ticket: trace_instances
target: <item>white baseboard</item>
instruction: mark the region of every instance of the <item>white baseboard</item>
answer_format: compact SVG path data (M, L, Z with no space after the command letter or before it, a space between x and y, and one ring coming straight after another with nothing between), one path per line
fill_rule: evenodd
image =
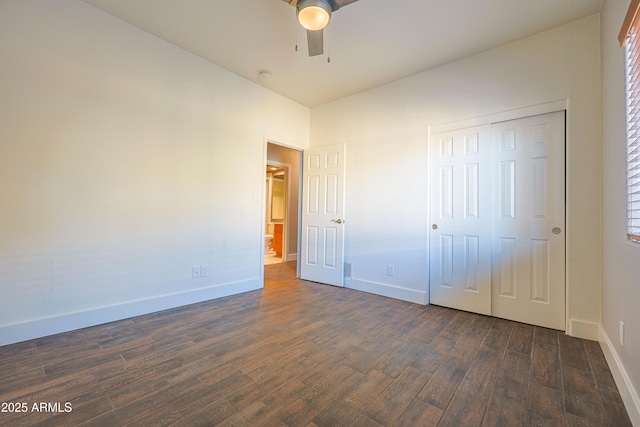
M579 338L586 339L594 341L599 341L599 324L595 323L578 320L574 319L569 319L569 326L566 331L568 335Z
M640 426L640 398L617 353L611 341L601 325L598 327L599 333L599 341L604 354L631 421L634 426Z
M363 280L355 278L345 278L345 287L352 289L401 300L424 305L426 301L427 296L426 292L394 286L387 284Z
M297 259L297 253L292 253L290 254L286 254L285 257L285 262L296 261Z
M55 316L47 318L36 319L20 323L0 326L0 346L6 345L28 340L97 325L187 305L263 288L263 283L260 277L243 281L228 283L207 288L193 290L141 300L128 302L122 304Z

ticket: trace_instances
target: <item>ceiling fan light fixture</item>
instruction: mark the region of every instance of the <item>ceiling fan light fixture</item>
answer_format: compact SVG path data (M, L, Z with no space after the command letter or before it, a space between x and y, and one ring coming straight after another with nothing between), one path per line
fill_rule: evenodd
M328 24L330 20L332 11L331 6L324 0L302 0L297 3L297 13L298 19L303 28L312 31L318 31L324 29Z

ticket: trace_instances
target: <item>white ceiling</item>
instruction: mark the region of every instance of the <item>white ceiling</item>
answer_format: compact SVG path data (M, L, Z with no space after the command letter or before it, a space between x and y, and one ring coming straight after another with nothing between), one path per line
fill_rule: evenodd
M294 8L281 0L82 0L88 3L235 73L311 108L394 80L599 12L602 0L360 0L335 12L325 35L325 55L308 58L305 32L297 25ZM273 76L266 81L259 76L260 70L269 70ZM332 61L327 63L327 50Z

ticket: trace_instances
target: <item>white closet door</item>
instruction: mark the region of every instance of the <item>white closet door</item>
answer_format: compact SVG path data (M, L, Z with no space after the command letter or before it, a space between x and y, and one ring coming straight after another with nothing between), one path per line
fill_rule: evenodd
M491 126L487 125L432 135L430 151L431 161L431 214L432 226L430 236L430 303L483 314L491 314L491 217L490 212L492 195L491 186Z
M492 125L494 145L494 163L495 219L493 225L493 269L492 315L499 317L561 330L565 328L565 112L552 113L499 123Z

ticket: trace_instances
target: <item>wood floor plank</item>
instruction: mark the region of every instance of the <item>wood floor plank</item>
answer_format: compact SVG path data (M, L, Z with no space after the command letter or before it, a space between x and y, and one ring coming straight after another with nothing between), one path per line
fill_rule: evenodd
M218 424L219 427L234 426L240 425L245 426L251 426L260 425L274 417L274 413L283 407L287 406L297 399L300 394L305 390L306 386L295 378L288 381L280 387L265 396L261 399L255 402Z
M106 370L94 373L94 377L104 390L119 388L120 389L140 382L146 379L159 376L163 374L182 367L184 363L179 357L172 357L168 359L157 361L153 360L150 364L146 361L141 363L129 363L119 369Z
M146 361L159 358L166 359L173 357L175 354L198 345L188 338L182 338L179 342L175 342L167 340L161 341L153 341L150 343L144 343L138 346L122 349L119 353L125 361L129 363Z
M388 339L384 341L376 340L372 340L364 342L359 346L359 351L354 355L349 357L349 359L345 364L355 370L365 375L366 375L390 355L393 349L397 347L397 341L393 339Z
M471 313L465 312L458 312L438 335L439 338L450 340L450 341L455 343L462 336L475 320L477 315Z
M571 337L561 332L435 306L422 306L371 294L295 279L295 262L266 267L263 289L16 344L0 348L0 401L71 402L73 413L0 413L0 425L31 426L35 425L103 427L130 426L265 425L271 427L348 425L357 426L500 425L601 426L627 427L632 425L599 344Z
M535 327L530 325L520 324L519 323L514 326L508 346L508 350L514 351L530 355L532 350Z
M411 361L410 365L429 373L434 373L446 358L451 351L455 344L455 342L450 339L438 336L431 341L427 346L427 348ZM472 353L472 358L475 353L475 349ZM469 353L461 353L465 355Z
M78 424L79 427L111 427L123 425L117 416L114 411L110 411L90 419Z
M0 401L9 401L13 398L26 392L26 390L30 387L37 390L45 380L44 370L41 368L35 368L27 371L13 372L9 371L4 373L0 378Z
M301 357L297 357L290 360L290 363L282 363L278 368L274 369L267 374L237 390L230 390L225 395L225 399L237 409L241 410L258 400L275 389L281 386L288 381L294 378L302 382L299 377L303 373L311 369L315 364L308 359Z
M371 396L378 396L387 388L394 378L374 370L359 380L356 384L343 395L338 398L336 402L325 409L312 420L317 426L348 426L354 423L363 411L371 402Z
M210 425L214 426L219 424L226 419L238 412L227 402L223 399L219 399L183 416L170 425L172 427L181 427L204 426Z
M514 351L507 351L498 368L495 376L494 393L498 393L502 396L511 395L521 397L524 402L528 393L528 386L530 379L530 372L532 369L532 361L530 356Z
M563 385L565 393L565 400L566 412L600 423L607 422L604 418L604 410L600 395L596 388L595 380L591 372L565 366L562 369Z
M533 343L534 348L538 348L555 353L559 352L558 336L560 332L555 330L539 327L535 327L534 345Z
M296 378L311 387L323 382L337 370L343 366L342 360L341 356L339 359L328 355L326 360L319 362L312 362L312 365L303 372L299 374Z
M613 426L617 426L621 424L610 423L604 424L597 423L593 421L579 417L569 413L565 413L566 425L568 427L604 427L607 425Z
M498 357L501 357L506 350L513 330L515 326L515 323L500 319L495 319L484 340L480 347L479 352L485 352L494 354Z
M628 427L632 427L632 423L624 405L624 403L618 391L613 389L606 389L601 391L600 392L600 396L603 403L604 410L605 412L603 416L611 426Z
M238 370L234 370L225 374L221 374L216 380L212 380L208 385L197 392L197 394L201 392L205 394L208 401L216 400L222 398L228 401L228 397L241 390L251 389L255 389L255 382ZM274 388L277 386L275 383ZM252 399L253 401L258 399Z
M430 319L428 322L424 322L417 330L414 335L414 338L427 343L431 342L453 319L456 315L458 313L454 310L442 307L434 306L433 307L436 313L433 317L424 316Z
M486 353L479 353L472 362L467 370L463 379L460 383L458 390L467 393L471 395L486 396L490 393L494 385L497 369L501 360Z
M118 420L118 425L126 425L135 423L146 418L154 418L160 413L170 410L171 406L170 402L178 400L183 397L191 394L206 386L195 378L187 378L182 381L149 394L142 393L140 398L127 402L123 402L113 410Z
M63 398L72 398L76 396L76 390L81 389L94 388L96 383L93 375L86 373L77 373L79 374L42 380L40 383L32 384L28 387L16 389L3 394L1 401L5 402L9 401L14 402L24 402L28 403L30 407L34 403L42 401L56 401Z
M350 426L353 427L383 427L382 425L364 415L362 415L358 417L358 419Z
M348 367L343 367L325 382L313 387L304 395L285 408L276 412L274 416L288 425L305 425L312 421L314 417L338 400L341 395L354 386L363 378L362 374Z
M311 342L304 340L290 346L281 349L277 352L271 354L267 357L260 360L243 361L236 363L241 371L253 379L257 380L269 374L275 370L281 369L285 369L293 364L306 363L313 363L303 355L312 349Z
M201 384L203 383L197 379L196 375L210 366L199 362L191 362L193 363L183 364L180 368L170 370L166 372L161 372L144 381L136 382L134 377L122 387L114 387L108 389L108 395L115 407L118 408L131 402L156 393L167 388L186 381L195 381ZM219 364L217 360L212 363Z
M584 341L577 338L562 334L559 334L559 346L561 365L583 370L587 371L591 370L588 357L584 344Z
M412 339L407 342L396 349L383 361L376 368L385 374L395 378L410 364L417 358L422 357L430 348L430 343L426 343L420 340Z
M217 423L221 422L237 413L237 412L229 403L222 399L225 394L235 388L239 388L246 384L246 377L241 377L237 370L236 373L220 381L210 385L198 388L193 392L186 394L181 398L175 400L161 409L155 411L149 415L143 418L127 424L127 427L145 427L150 426L159 427L172 425L181 422L181 420L191 418L194 414L198 414L196 418L213 420ZM216 404L210 407L212 401Z
M531 380L546 387L562 390L562 380L560 366L560 360L559 353L548 351L538 347L533 348L531 371Z
M462 357L466 357L473 359L484 341L494 322L494 319L486 316L477 316L473 323L469 327L464 334L455 344L451 351L452 353Z
M600 395L603 405L605 413L605 419L612 425L624 427L631 426L631 422L620 395L599 343L594 341L586 341L585 346L596 384L597 391Z
M525 421L524 425L539 426L546 426L553 427L565 425L564 397L562 391L545 387L535 383L530 383L529 387L529 391L527 399L527 410L525 416Z
M467 358L453 357L453 356L446 359L444 362L432 376L424 388L418 393L417 398L429 404L437 407L441 409L446 410L452 398L464 377L471 362Z
M383 425L391 425L398 419L411 403L430 378L431 374L421 370L412 366L408 366L384 391L384 392L367 407L363 413L368 417Z
M94 372L122 368L126 363L119 353L105 352L101 350L91 354L70 359L44 366L44 371L47 378L52 378L61 377L75 373L81 370L85 372Z
M29 355L33 354L37 349L37 340L33 340L21 342L4 346L0 346L0 361L9 360L16 358L24 358Z
M0 372L7 372L18 373L49 365L61 364L71 359L78 359L96 354L101 350L98 344L94 342L88 342L76 343L57 336L56 340L52 340L45 349L40 349L36 347L36 351L26 351L22 353L11 356L5 359L0 359ZM59 346L59 352L54 351Z
M481 425L489 397L487 394L483 395L479 395L458 390L455 394L449 406L443 415L438 426L477 426Z
M481 425L487 427L500 426L520 426L525 425L526 405L526 397L507 389L494 389L490 399Z
M407 409L403 413L399 419L394 424L394 426L410 426L433 427L438 425L442 417L444 411L417 399L414 399Z

